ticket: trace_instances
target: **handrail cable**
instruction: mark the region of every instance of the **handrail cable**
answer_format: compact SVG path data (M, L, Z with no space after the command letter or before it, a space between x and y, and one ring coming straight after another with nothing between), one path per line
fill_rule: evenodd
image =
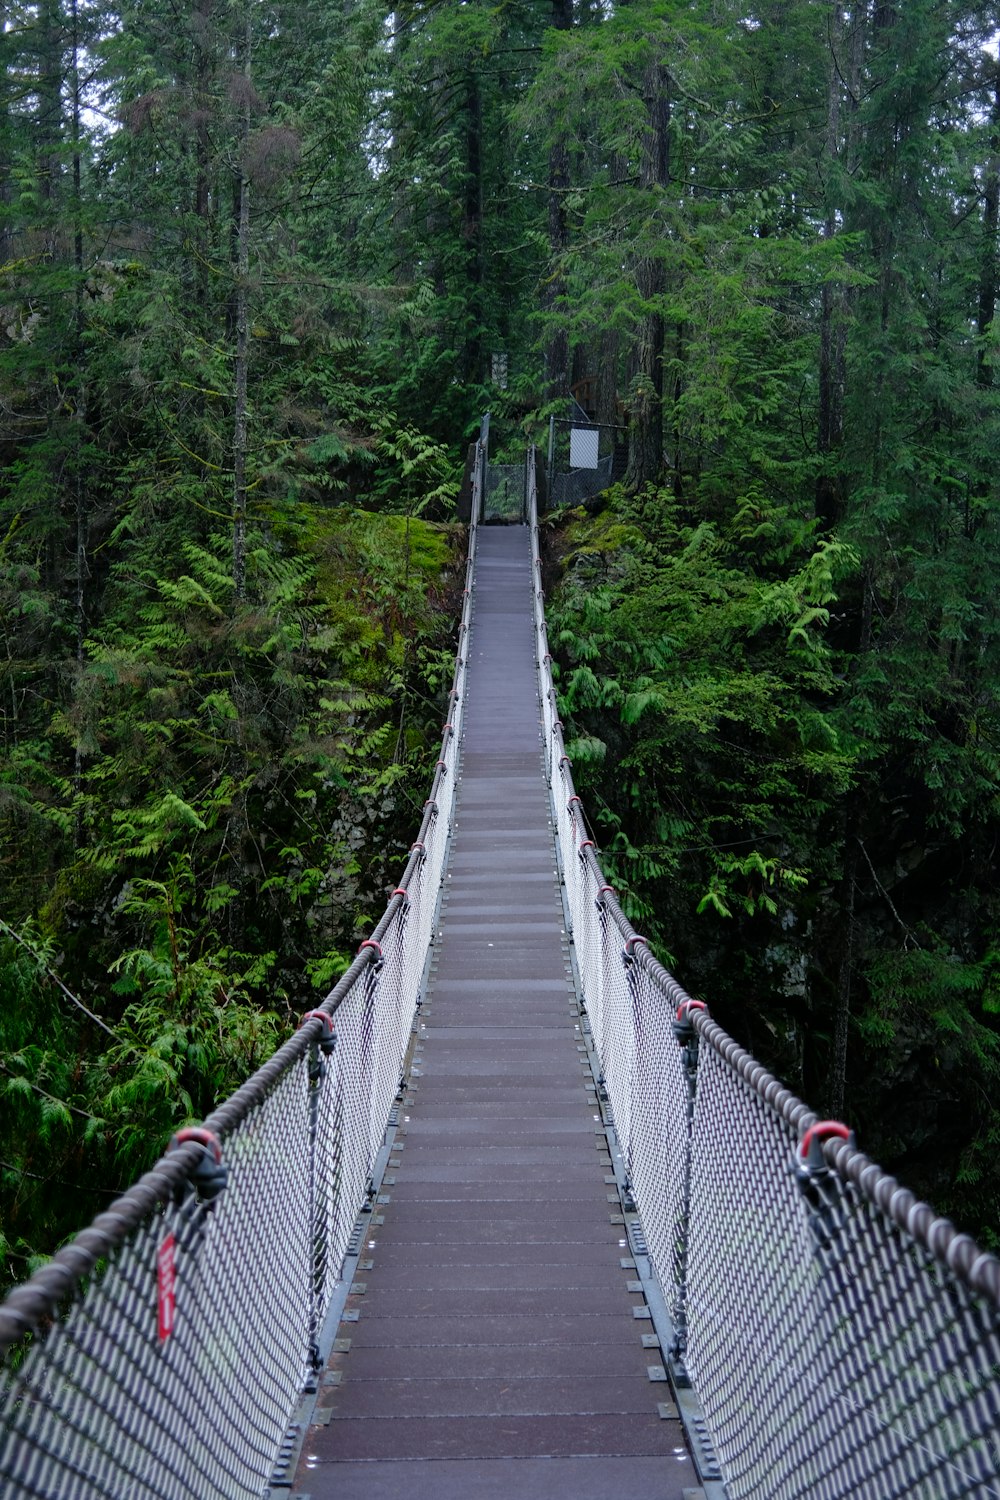
M576 964L610 1111L642 1226L643 1244L670 1314L672 1378L680 1388L693 1383L731 1500L826 1500L830 1497L1000 1497L1000 1262L871 1161L840 1122L824 1121L732 1039L662 965L629 921L603 873L573 780L551 669L545 623L534 458L526 465L535 588L534 613L544 745Z
M382 916L339 982L266 1063L196 1129L181 1130L155 1166L0 1305L0 1351L7 1359L0 1385L0 1492L20 1497L146 1497L150 1500L229 1500L259 1497L288 1472L290 1431L304 1391L314 1390L333 1338L364 1211L369 1211L428 967L451 829L466 686L483 465L477 452L463 604L447 721L417 840Z
M668 1367L679 1396L692 1385L704 1414L705 1448L732 1500L1000 1499L1000 1263L861 1153L845 1125L818 1116L738 1045L660 964L606 882L572 774L549 663L532 450L525 471L543 744L582 1013L601 1067L597 1096L621 1156L630 1248L639 1274L657 1287L667 1331ZM316 1388L367 1226L378 1221L376 1195L429 962L450 835L467 680L478 524L483 516L488 422L484 419L475 455L469 556L453 687L430 793L400 884L345 975L284 1045L198 1128L182 1130L156 1166L0 1306L0 1348L8 1357L0 1389L0 1488L16 1497L72 1500L129 1494L137 1500L258 1500L274 1484L287 1485L301 1395Z

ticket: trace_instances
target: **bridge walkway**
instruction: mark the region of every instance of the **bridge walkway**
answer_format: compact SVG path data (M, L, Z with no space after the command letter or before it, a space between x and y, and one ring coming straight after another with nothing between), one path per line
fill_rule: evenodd
M526 527L480 529L461 784L437 957L392 1158L324 1387L330 1420L308 1432L294 1488L314 1500L600 1499L627 1494L631 1500L679 1500L700 1492L679 1424L658 1410L669 1388L649 1378L661 1355L651 1342L641 1294L630 1290L627 1247L570 975L542 762L531 619L531 565Z

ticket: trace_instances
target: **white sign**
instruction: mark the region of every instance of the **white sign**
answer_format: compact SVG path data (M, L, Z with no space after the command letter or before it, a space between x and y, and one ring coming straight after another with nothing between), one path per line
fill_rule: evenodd
M599 431L592 429L572 428L570 432L570 469L579 469L596 470L599 465Z

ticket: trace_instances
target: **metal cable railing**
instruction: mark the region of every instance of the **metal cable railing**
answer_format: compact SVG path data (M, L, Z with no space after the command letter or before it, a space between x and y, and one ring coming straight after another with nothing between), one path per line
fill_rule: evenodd
M7 1359L0 1386L0 1494L51 1500L257 1500L268 1493L302 1392L314 1387L336 1326L334 1300L360 1212L371 1197L373 1173L400 1085L433 931L450 832L465 692L482 464L477 462L465 595L449 715L422 824L399 887L346 974L290 1040L198 1129L183 1131L156 1166L0 1306L0 1346Z
M528 507L536 581L535 622L545 747L568 910L584 1002L621 1151L651 1259L672 1322L670 1360L676 1384L693 1383L731 1500L884 1500L1000 1497L1000 1264L859 1152L845 1126L821 1120L733 1041L660 965L628 921L600 868L572 779L551 673L544 617L533 462L528 462Z

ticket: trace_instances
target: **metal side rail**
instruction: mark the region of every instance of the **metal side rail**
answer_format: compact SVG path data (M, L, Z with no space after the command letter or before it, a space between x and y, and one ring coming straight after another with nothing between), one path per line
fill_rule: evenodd
M375 1198L435 930L451 825L468 670L467 656L483 464L477 460L465 597L448 719L422 823L396 892L344 977L277 1053L199 1128L181 1131L153 1169L0 1306L0 1492L10 1500L256 1500L286 1477L294 1455L295 1428L316 1389L357 1256L359 1220Z
M702 1435L733 1500L880 1500L1000 1498L1000 1264L860 1153L844 1124L818 1118L713 1022L704 1004L688 996L631 926L601 870L573 780L551 674L542 593L533 461L528 462L528 502L533 541L536 646L547 762L574 955L592 1039L603 1111L613 1126L622 1191L637 1210L644 1252L661 1294L650 1298L668 1342L667 1361L682 1412L693 1394L689 1423L696 1455Z

